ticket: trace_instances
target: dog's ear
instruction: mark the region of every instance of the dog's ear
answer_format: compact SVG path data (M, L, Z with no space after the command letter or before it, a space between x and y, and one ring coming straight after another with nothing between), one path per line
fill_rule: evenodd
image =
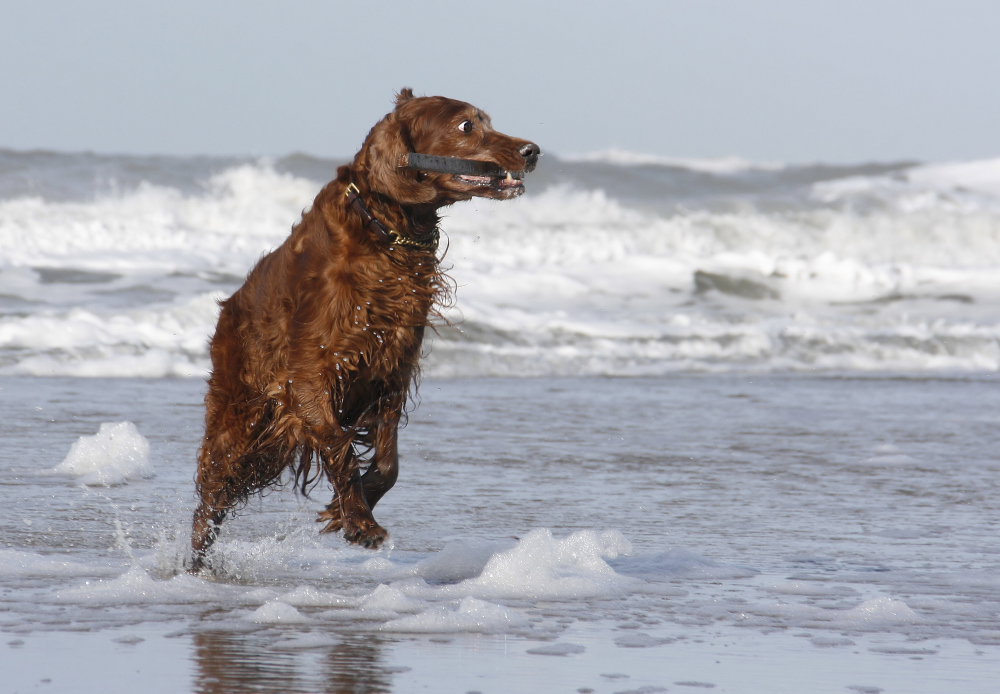
M407 102L414 98L414 95L412 89L408 87L403 87L396 96L395 101L397 108Z
M371 189L403 204L416 204L433 202L437 194L433 186L418 183L416 172L398 168L400 157L414 151L407 127L400 117L397 110L390 113L371 130L356 160L368 173L368 184Z

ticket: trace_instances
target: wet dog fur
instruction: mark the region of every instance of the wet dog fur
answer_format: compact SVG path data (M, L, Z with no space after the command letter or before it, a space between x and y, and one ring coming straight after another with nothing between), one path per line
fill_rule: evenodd
M303 493L322 477L332 483L334 498L320 516L325 532L343 531L345 540L375 549L389 536L372 516L372 508L395 483L398 472L397 433L417 372L424 331L449 292L436 249L402 243L387 244L346 201L347 187L353 183L372 216L407 240L434 238L442 207L474 197L508 199L523 193L521 177L535 167L540 151L533 143L496 132L484 112L465 102L439 97L415 97L409 88L397 95L395 108L373 127L356 156L323 188L282 245L258 261L241 288L223 302L210 350L213 369L207 383L205 436L199 453L196 486L199 502L193 518L191 571L201 570L223 519L252 495L278 483L289 470ZM504 178L427 173L398 168L399 156L411 152L488 161L513 174Z

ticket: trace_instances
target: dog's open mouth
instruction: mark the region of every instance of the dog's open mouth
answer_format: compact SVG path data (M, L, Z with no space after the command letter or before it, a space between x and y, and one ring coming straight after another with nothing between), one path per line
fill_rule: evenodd
M524 187L523 178L523 173L517 171L517 173L506 171L503 176L495 176L489 175L483 176L456 174L453 179L472 185L482 187L489 187L498 190L514 189Z
M511 172L492 162L414 153L400 155L398 167L427 172L452 174L453 180L469 185L499 191L522 192L524 188L523 179L525 171Z

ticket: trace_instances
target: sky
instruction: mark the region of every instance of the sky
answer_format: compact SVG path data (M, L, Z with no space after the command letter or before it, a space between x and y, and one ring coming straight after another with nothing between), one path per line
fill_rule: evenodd
M375 121L391 109L394 91L409 85L418 94L440 94L471 102L491 114L496 129L538 142L544 151L570 156L610 148L668 156L711 158L729 156L773 162L941 161L1000 157L1000 3L995 0L666 0L659 2L471 2L378 0L373 2L131 0L127 2L13 0L0 4L0 148L147 154L280 155L297 152L336 157L352 156Z

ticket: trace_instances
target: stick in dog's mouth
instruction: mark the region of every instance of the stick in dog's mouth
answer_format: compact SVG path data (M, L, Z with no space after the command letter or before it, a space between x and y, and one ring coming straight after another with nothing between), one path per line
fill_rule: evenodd
M400 155L398 167L427 172L452 174L456 180L475 185L509 188L522 185L523 172L510 172L490 162L414 153Z

